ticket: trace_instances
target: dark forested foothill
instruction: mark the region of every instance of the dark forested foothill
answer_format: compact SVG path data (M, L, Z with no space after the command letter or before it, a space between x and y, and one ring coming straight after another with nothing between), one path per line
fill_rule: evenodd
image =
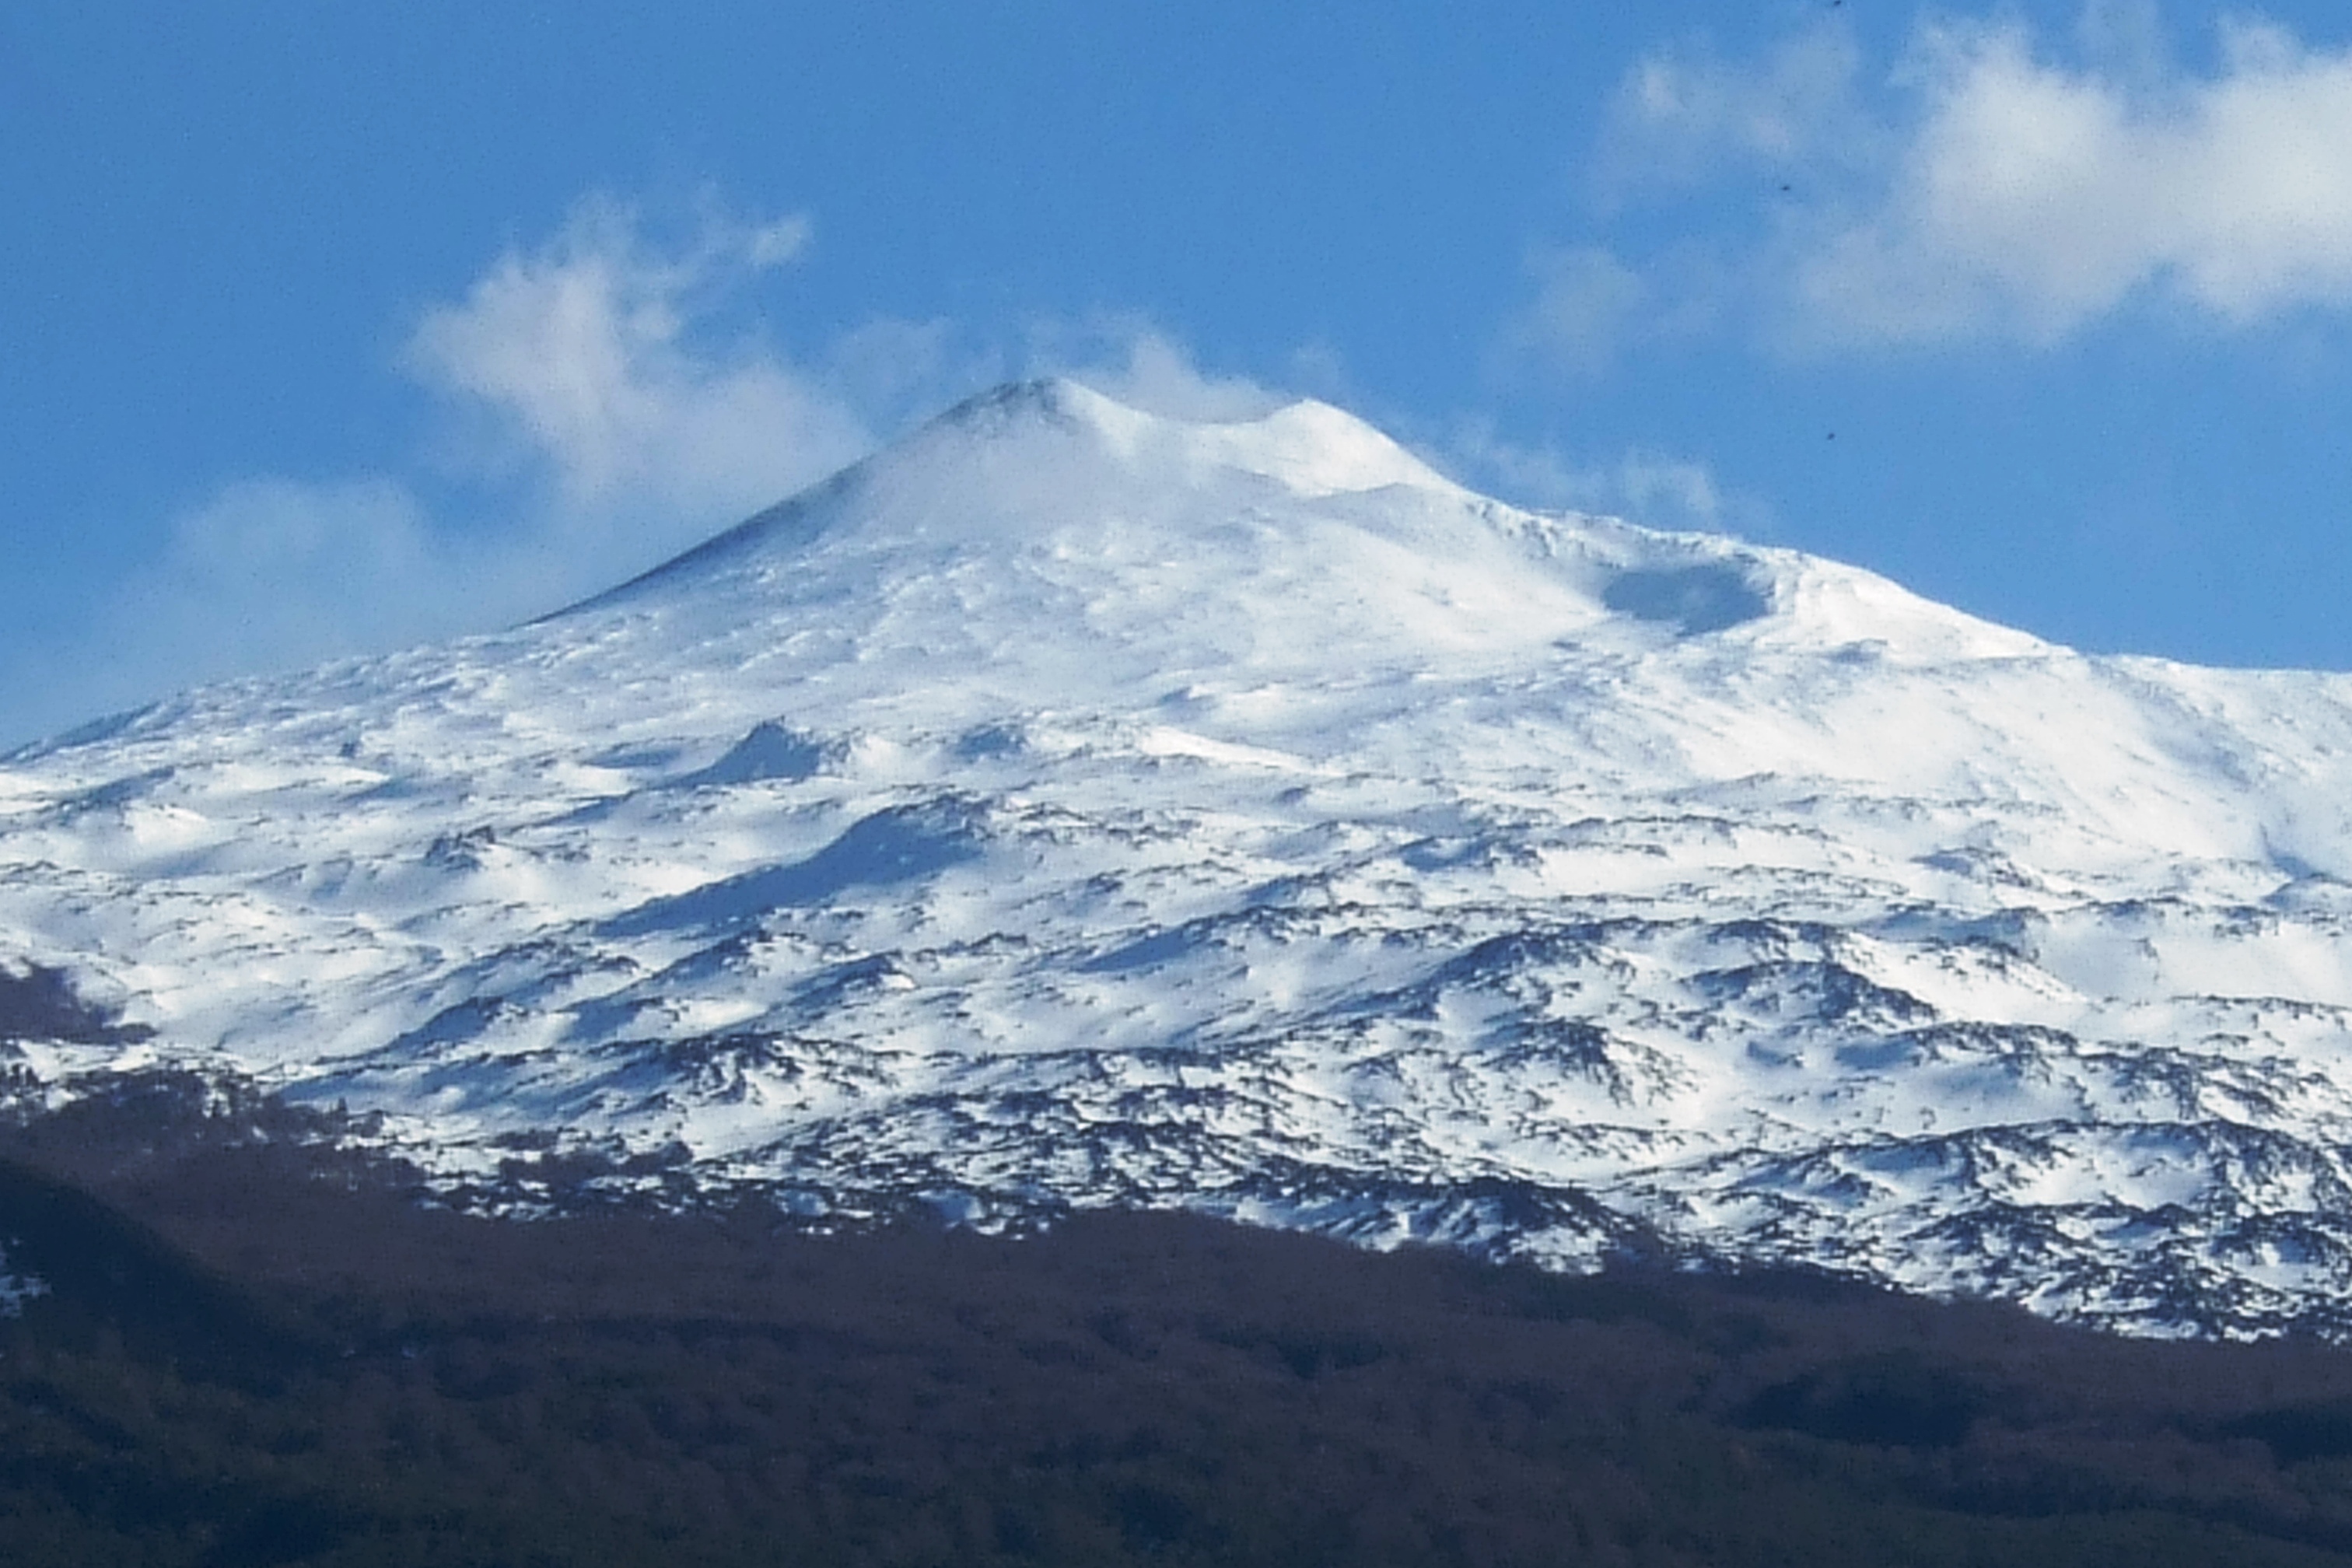
M0 1142L0 1561L12 1564L2352 1564L2352 1354L2314 1343L2218 1346L2125 1342L2053 1327L2005 1309L1924 1303L1792 1274L1719 1279L1634 1270L1572 1279L1424 1251L1389 1256L1173 1215L1076 1216L1017 1242L908 1226L812 1237L758 1203L683 1215L618 1210L524 1223L421 1207L398 1170L316 1150L304 1118L258 1103L159 1092L20 1124Z

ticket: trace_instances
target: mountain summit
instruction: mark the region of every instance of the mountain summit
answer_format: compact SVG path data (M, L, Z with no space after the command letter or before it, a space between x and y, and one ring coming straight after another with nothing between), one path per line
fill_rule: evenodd
M2085 657L1926 602L1868 573L1793 552L1511 507L1462 489L1351 416L1309 402L1236 424L1156 418L1067 381L1004 387L629 584L513 632L194 692L17 753L0 765L0 1040L19 1101L55 1105L159 1066L352 1112L461 1201L527 1212L586 1189L676 1201L756 1192L825 1224L920 1206L983 1226L1103 1205L1183 1207L1383 1244L1429 1239L1577 1268L1625 1251L1701 1261L1777 1259L2163 1334L2351 1329L2352 680Z
M1540 519L1471 495L1349 414L1307 400L1244 423L1192 423L1150 416L1068 380L1013 384L960 405L895 447L581 608L581 613L625 609L733 627L790 613L856 626L862 654L948 647L1000 669L1068 655L1080 666L1052 670L1039 699L1068 699L1075 679L1128 701L1152 671L1254 668L1309 679L1393 663L1417 670L1487 656L1515 667L1561 640L1639 649L1675 634L1731 629L1879 640L1918 653L2026 650L2032 642L1921 602L1867 574L1717 540L1663 535L1591 519Z

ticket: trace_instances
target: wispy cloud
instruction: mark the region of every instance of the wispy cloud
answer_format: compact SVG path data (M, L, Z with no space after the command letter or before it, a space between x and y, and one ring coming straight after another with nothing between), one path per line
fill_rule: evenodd
M1517 443L1498 436L1490 424L1472 420L1460 426L1435 450L1444 466L1502 497L1529 507L1615 516L1650 527L1711 532L1732 532L1752 539L1769 538L1777 530L1777 519L1763 500L1721 485L1710 465L1694 458L1640 447L1606 458L1575 458L1552 446Z
M1607 371L1622 349L1655 329L1643 318L1654 304L1654 287L1638 271L1604 247L1588 246L1538 250L1530 257L1527 268L1537 286L1534 298L1507 329L1503 348L1507 355L1529 354L1546 360L1556 367L1584 375Z
M707 211L698 232L667 252L647 244L628 207L600 198L583 204L554 239L531 250L508 250L458 300L428 309L409 340L403 363L497 443L494 450L540 465L567 511L672 508L699 514L753 507L856 456L871 437L837 392L754 337L711 342L708 331L735 294L760 275L793 262L810 243L810 223L798 216L757 224Z
M1129 313L1103 312L1071 320L1032 322L1028 334L1025 374L1067 375L1135 407L1171 417L1201 421L1238 421L1260 416L1289 400L1288 395L1249 377L1202 371L1189 348L1150 318Z
M874 441L863 393L887 385L899 396L941 366L910 352L927 334L895 322L874 322L803 363L742 326L751 286L801 256L812 238L805 217L751 222L707 203L689 233L658 245L627 205L593 197L544 245L509 249L455 299L429 306L415 322L398 363L424 387L449 433L436 463L418 453L381 472L324 478L262 474L225 483L172 521L166 547L97 610L86 645L60 650L37 698L15 700L12 731L60 724L189 682L283 667L514 621L600 589L854 459Z
M0 708L0 742L24 738L195 681L268 670L515 622L601 590L852 461L908 422L1009 374L1069 374L1139 405L1191 418L1248 418L1282 400L1255 380L1205 372L1176 336L1142 316L1112 312L1030 325L992 344L949 322L869 319L794 354L759 329L761 289L782 286L814 238L805 216L752 220L707 199L686 228L660 238L628 204L592 196L541 242L508 247L467 286L422 310L405 330L396 365L426 394L437 434L428 450L401 455L379 472L336 476L251 475L222 484L172 520L166 546L99 608L80 642L54 649L51 665Z
M1543 334L1559 363L1590 364L1597 346L1660 334L1662 321L1743 321L1759 338L1808 352L1996 340L2046 347L2135 305L2156 304L2230 331L2305 311L2352 308L2352 49L2327 50L2265 22L2223 22L2212 62L2192 68L2172 55L2152 5L2108 0L2085 7L2071 38L2049 38L2019 21L1922 20L1903 58L1873 70L1850 33L1835 24L1812 24L1745 63L1685 48L1639 62L1622 82L1599 148L1601 233L1557 252L1511 334L1523 342ZM1643 207L1647 248L1609 235L1632 206Z
M1606 205L1653 199L1680 188L1710 183L1740 167L1778 170L1868 159L1877 132L1859 89L1864 57L1849 26L1827 20L1811 23L1781 39L1755 62L1733 62L1706 49L1674 48L1649 55L1626 74L1610 105L1594 166L1600 194Z
M405 487L383 479L317 483L267 477L231 483L178 519L163 553L127 580L106 617L109 650L135 663L170 656L183 679L207 679L295 659L354 651L412 634L419 609L417 588L436 575L446 554L422 505Z

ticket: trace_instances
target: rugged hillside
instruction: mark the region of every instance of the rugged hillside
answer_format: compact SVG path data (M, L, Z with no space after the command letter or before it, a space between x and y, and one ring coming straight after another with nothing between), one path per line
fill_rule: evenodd
M1304 403L1250 425L1181 425L1057 382L1004 388L633 584L509 634L193 693L11 756L0 770L0 1026L21 1107L61 1104L128 1070L187 1069L324 1110L481 1207L545 1207L597 1190L712 1200L755 1190L819 1225L919 1206L985 1226L1076 1207L1181 1208L1390 1245L1417 1237L1574 1268L1616 1256L1782 1261L2163 1334L2347 1328L2352 1090L2352 681L2084 657L1928 604L1864 573L1794 553L1513 509L1459 489L1346 414Z

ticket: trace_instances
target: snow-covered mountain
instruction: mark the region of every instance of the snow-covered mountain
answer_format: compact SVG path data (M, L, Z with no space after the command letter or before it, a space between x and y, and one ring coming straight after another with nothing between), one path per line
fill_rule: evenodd
M1347 414L1303 402L1250 424L1181 424L1058 381L1003 388L629 585L517 631L188 694L17 753L0 765L0 1027L19 1096L62 1101L131 1069L174 1066L381 1117L362 1124L457 1187L525 1205L554 1165L619 1188L772 1191L808 1215L854 1216L918 1201L982 1224L1074 1205L1178 1205L1385 1244L1420 1237L1580 1268L1622 1248L1809 1262L1923 1290L1985 1293L2146 1332L2352 1326L2352 679L2086 657L1926 602L1868 573L1788 552L1513 508L1463 490Z

